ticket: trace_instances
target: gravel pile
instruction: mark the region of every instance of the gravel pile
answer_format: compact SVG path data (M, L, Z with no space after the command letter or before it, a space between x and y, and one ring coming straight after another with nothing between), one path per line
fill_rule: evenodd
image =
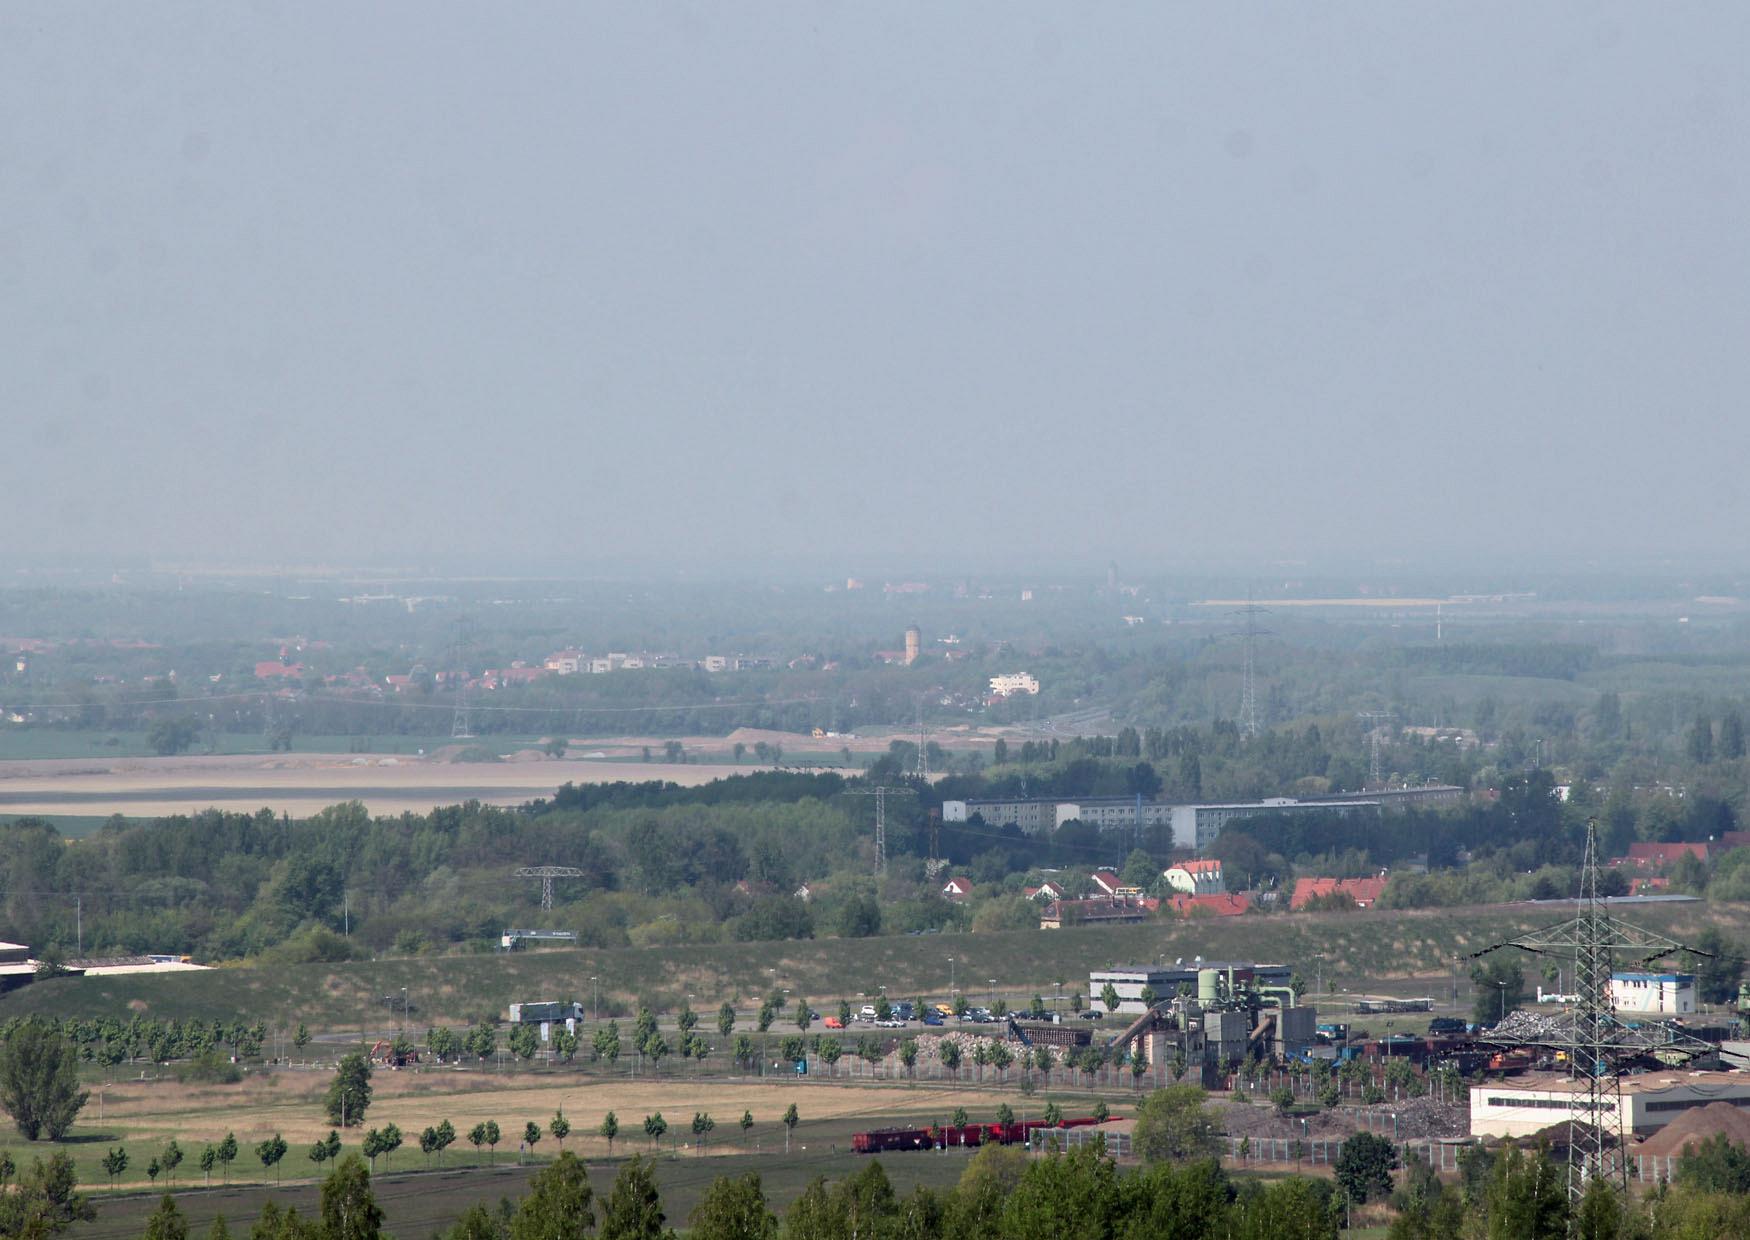
M1507 1042L1527 1041L1532 1042L1549 1041L1564 1038L1571 1033L1570 1023L1564 1019L1550 1017L1526 1010L1516 1010L1492 1027L1487 1034L1488 1040Z

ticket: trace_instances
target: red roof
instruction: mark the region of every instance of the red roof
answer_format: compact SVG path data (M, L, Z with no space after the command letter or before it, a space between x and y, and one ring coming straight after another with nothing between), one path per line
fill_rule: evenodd
M301 663L285 664L276 660L255 663L254 676L259 679L266 679L301 676L304 670Z
M1291 900L1291 909L1301 910L1311 901L1340 893L1352 899L1357 907L1369 907L1377 901L1386 884L1385 877L1348 879L1322 878L1301 878L1296 880Z
M1214 873L1219 874L1223 868L1220 859L1195 859L1180 863L1172 868L1179 869L1191 875Z
M1715 846L1708 842L1638 842L1630 845L1625 861L1641 867L1653 867L1673 864L1684 856L1692 856L1703 862L1708 861Z
M1115 892L1122 882L1116 873L1108 870L1097 870L1091 876L1092 881L1108 894Z
M1228 894L1178 895L1170 898L1168 902L1175 912L1182 916L1234 916L1246 913L1251 907L1251 897L1242 893L1226 893Z
M962 876L957 876L949 879L943 888L943 895L949 898L954 898L966 896L971 892L973 885L970 879Z

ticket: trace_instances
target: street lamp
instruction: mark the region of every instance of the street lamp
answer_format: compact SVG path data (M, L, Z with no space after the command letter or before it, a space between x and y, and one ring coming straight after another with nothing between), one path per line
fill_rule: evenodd
M990 989L990 1003L994 1015L995 1001L995 990L996 980L994 977L989 979Z
M1053 1013L1054 1021L1059 1017L1059 1004L1063 982L1059 980L1054 982L1055 991L1053 1003Z
M1505 1015L1505 990L1508 983L1504 980L1499 980L1495 982L1499 990L1500 996L1500 1008L1499 1021L1504 1021Z
M949 998L950 1004L952 1007L955 990L955 958L951 956L947 960L950 965L950 993Z
M592 1022L599 1023L599 1001L598 976L591 976L590 980L592 987Z

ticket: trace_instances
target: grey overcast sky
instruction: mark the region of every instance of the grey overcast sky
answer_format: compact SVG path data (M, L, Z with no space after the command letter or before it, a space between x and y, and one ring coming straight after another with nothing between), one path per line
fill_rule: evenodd
M1300 559L1683 556L1743 558L1750 365L1750 4L1456 4L238 4L12 3L0 8L0 380L4 412L5 551L48 556L309 564L637 565L1081 564Z

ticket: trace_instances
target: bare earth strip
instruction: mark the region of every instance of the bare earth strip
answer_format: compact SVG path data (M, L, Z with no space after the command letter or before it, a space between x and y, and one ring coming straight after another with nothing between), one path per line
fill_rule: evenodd
M374 814L425 812L435 806L473 799L507 806L552 794L561 784L659 780L690 786L761 769L755 765L677 764L570 759L497 763L449 763L405 757L356 760L353 755L331 754L269 759L258 757L145 758L106 762L78 759L0 763L0 815L57 814L156 816L214 808L251 813L264 808L300 817L341 801L359 800Z

